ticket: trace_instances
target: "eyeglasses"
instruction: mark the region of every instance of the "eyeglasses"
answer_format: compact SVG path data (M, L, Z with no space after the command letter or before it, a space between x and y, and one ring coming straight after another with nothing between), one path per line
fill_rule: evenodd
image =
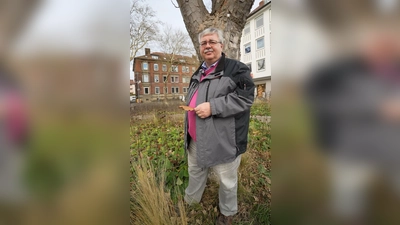
M208 41L201 42L200 44L203 48L204 47L208 44L211 46L213 46L219 43L222 43L219 41L209 40L211 41L206 42Z

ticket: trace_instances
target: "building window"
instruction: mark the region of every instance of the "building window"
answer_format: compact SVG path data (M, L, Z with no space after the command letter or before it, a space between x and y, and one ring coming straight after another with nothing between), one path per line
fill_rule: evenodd
M168 92L168 88L166 87L164 87L164 93L167 94Z
M155 87L155 94L160 94L160 90L159 87Z
M183 59L178 60L181 62L187 62Z
M251 43L246 44L244 46L245 54L246 54L251 52Z
M171 93L176 94L180 93L179 92L179 88L177 87L172 87L171 89Z
M178 72L179 70L178 71L178 66L174 65L172 65L171 70L173 72Z
M167 71L167 67L166 64L163 64L162 67L162 71L166 72Z
M182 83L189 83L190 82L190 78L188 77L182 77Z
M158 71L159 69L158 64L154 64L154 71Z
M182 72L189 73L190 71L189 67L187 66L182 66Z
M142 69L144 70L148 70L148 63L147 62L143 62L142 65Z
M247 24L244 29L244 35L246 35L250 33L250 28L249 24Z
M159 57L155 55L152 55L153 60L154 59L158 59Z
M171 77L171 83L179 83L179 77L175 76L176 77L172 76Z
M257 29L263 26L263 16L261 16L255 19L256 23L256 29Z
M165 83L167 80L167 75L163 75L163 82Z
M250 70L250 73L252 68L251 67L251 63L247 63L249 64L246 64L246 67L247 65Z
M256 40L257 45L257 49L265 48L264 47L264 37L260 38Z
M183 87L183 93L187 93L188 92L188 88L187 87Z
M261 60L257 60L257 71L260 71L265 69L265 59L259 59Z
M147 74L143 74L142 78L143 82L148 83L149 81L149 75Z
M149 93L149 87L144 87L144 94L148 95Z
M194 67L192 67L192 72L193 74L196 70L196 68Z
M154 76L154 82L158 83L159 81L159 76L160 75L156 74Z

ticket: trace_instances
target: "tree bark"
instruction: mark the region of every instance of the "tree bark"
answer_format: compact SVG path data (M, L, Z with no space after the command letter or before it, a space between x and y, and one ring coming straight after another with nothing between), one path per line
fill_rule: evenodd
M200 61L202 60L200 52L200 47L198 38L198 34L205 29L210 27L214 27L222 30L224 34L224 52L229 58L240 59L240 43L242 31L246 23L247 17L254 2L254 0L243 1L233 0L213 0L211 13L208 12L202 0L193 0L189 1L185 0L177 0L186 28L196 50L197 55Z

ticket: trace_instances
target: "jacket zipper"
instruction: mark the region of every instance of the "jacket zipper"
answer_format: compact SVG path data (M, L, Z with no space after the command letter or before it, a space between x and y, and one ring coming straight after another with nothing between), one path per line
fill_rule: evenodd
M207 82L206 94L206 98L205 101L208 102L208 95L210 83L209 79Z
M190 85L189 90L191 90L189 98L189 103L190 101L193 96L194 95L196 86L198 83L199 82L195 81Z

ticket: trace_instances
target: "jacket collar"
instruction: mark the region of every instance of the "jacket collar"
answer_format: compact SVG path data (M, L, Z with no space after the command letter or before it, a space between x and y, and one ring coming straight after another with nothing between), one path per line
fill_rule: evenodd
M225 53L222 52L222 55L219 60L216 68L214 72L211 74L210 75L217 73L218 73L224 70L225 66ZM201 71L202 69L203 71L202 65L204 64L204 60L200 65L196 71L193 75L193 79L200 81Z

